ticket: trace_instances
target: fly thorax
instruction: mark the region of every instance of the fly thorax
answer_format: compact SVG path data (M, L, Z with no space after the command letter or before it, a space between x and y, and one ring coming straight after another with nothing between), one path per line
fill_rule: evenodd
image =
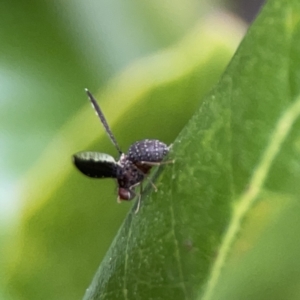
M121 157L118 163L120 164L121 168L118 170L117 179L119 187L124 188L131 188L139 184L144 178L144 175L130 160L129 161L125 155L123 158Z

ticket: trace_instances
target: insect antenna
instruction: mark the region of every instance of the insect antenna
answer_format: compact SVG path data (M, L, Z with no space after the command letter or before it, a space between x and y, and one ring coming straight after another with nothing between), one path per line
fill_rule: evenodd
M96 113L104 127L110 139L115 146L120 155L123 153L120 148L109 126L105 118L103 113L94 97L93 96L89 91L88 89L85 89L86 92L93 107L96 112Z

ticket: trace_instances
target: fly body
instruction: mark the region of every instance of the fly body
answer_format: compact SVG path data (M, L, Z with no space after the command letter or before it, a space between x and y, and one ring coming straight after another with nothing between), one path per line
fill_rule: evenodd
M169 163L173 163L173 161L163 161L163 160L171 148L159 140L151 139L147 139L136 142L130 146L127 154L124 154L121 150L98 104L92 94L87 90L86 90L88 97L100 120L104 127L107 134L119 153L120 157L118 161L117 161L111 156L107 154L89 151L76 153L73 157L73 161L77 169L86 176L93 178L112 178L116 179L118 187L118 202L131 200L137 196L138 196L138 202L136 212L139 210L142 190L142 182L147 176L153 166ZM140 194L135 193L135 189L140 184ZM153 187L156 189L155 185L149 180Z

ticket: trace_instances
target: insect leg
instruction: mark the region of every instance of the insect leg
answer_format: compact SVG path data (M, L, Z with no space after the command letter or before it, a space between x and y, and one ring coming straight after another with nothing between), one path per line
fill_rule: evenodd
M166 161L156 162L144 161L140 161L137 163L146 165L151 166L158 166L166 164L172 164L176 161L174 160L170 160Z
M153 188L156 193L157 191L158 190L156 186L153 182L149 176L146 176L147 180L149 181Z
M141 196L143 191L142 184L140 186L140 193L138 195L137 206L135 210L135 214L137 214L140 208L141 200Z

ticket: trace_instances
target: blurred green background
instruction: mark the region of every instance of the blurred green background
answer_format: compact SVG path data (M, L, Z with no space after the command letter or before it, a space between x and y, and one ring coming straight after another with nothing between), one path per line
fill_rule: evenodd
M110 143L88 103L84 89L89 88L99 100L124 152L133 141L144 138L158 138L170 144L199 105L202 97L218 79L234 51L244 31L244 25L233 15L224 14L224 6L236 12L242 9L229 2L187 0L157 1L59 1L31 1L27 2L1 1L0 6L0 79L1 96L0 103L0 232L1 236L0 259L0 299L80 299L132 203L116 204L115 184L111 180L95 181L81 176L71 165L71 155L77 151L94 150L117 155L116 151Z

